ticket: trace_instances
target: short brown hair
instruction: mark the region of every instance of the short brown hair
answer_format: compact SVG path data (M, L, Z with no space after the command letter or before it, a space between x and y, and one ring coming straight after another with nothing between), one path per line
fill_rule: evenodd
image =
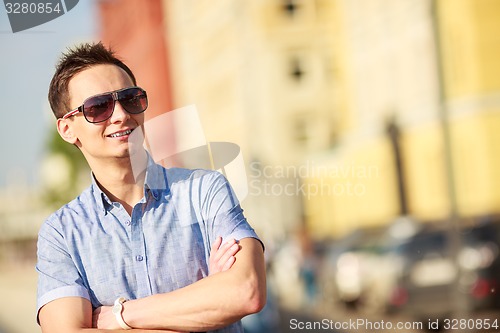
M55 73L50 83L48 97L51 108L56 118L61 118L65 113L69 111L69 93L68 88L70 80L77 74L82 71L96 65L107 64L115 65L123 69L130 77L134 85L136 85L136 80L134 75L128 66L115 56L114 52L110 49L105 47L101 42L96 43L84 43L68 49L67 53L63 53L56 67Z

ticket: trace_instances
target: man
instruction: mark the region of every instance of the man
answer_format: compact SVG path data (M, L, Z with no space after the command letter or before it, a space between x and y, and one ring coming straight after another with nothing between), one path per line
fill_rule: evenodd
M242 332L240 320L243 316L260 311L266 302L265 271L262 244L244 217L236 198L224 177L217 172L201 170L166 169L154 163L142 147L129 142L131 134L143 125L147 99L146 92L137 86L132 71L100 43L82 45L66 53L59 62L49 88L49 100L57 121L57 130L65 141L78 147L92 170L93 184L77 198L50 216L40 229L38 244L38 319L44 333L93 332L119 332L128 328L138 332L193 331ZM137 174L137 164L145 171ZM221 247L222 239L229 241Z

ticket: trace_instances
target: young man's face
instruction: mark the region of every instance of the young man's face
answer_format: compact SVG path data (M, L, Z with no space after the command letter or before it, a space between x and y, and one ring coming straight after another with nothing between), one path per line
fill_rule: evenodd
M88 123L82 113L65 120L68 127L71 131L73 143L77 145L87 159L118 158L129 158L129 146L128 141L129 135L115 137L111 135L134 129L143 125L144 119L144 114L131 114L124 110L121 104L117 101L115 104L113 115L107 120L99 123ZM70 81L68 88L70 105L71 109L75 109L81 105L85 99L92 96L129 87L134 86L133 82L126 72L119 67L114 65L97 65L83 71L74 76Z

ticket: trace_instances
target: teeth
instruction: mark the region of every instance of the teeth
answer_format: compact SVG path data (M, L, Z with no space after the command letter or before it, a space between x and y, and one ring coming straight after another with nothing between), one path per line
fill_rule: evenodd
M114 138L123 136L128 135L133 131L129 129L130 130L128 130L121 132L115 133L108 136Z

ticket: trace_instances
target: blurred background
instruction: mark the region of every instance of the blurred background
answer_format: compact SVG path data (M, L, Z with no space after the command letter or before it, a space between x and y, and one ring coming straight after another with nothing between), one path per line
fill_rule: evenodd
M39 332L35 322L36 294L36 238L39 227L50 213L74 197L90 183L89 171L76 149L59 140L45 94L60 52L78 42L101 40L112 47L133 70L140 86L149 92L150 104L147 120L174 109L195 103L208 141L234 142L241 148L246 170L249 193L241 203L249 220L267 245L269 303L261 314L244 318L246 332L288 332L291 319L312 320L325 318L337 321L363 319L428 323L433 319L452 318L465 319L498 318L500 273L500 106L500 0L147 0L84 0L59 19L13 35L5 11L0 10L0 81L2 101L0 187L0 333ZM167 128L172 144L182 140L182 128Z

